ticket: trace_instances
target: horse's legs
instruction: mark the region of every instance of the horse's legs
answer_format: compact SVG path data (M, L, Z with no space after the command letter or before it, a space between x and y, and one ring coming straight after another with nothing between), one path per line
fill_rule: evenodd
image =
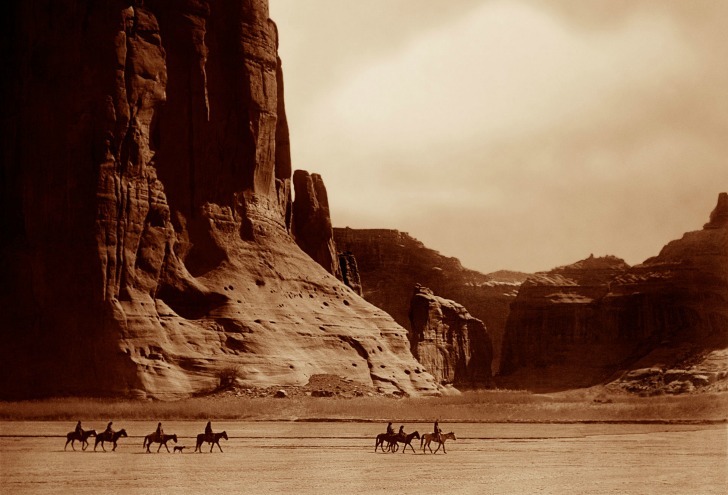
M117 442L115 440L113 443L113 447L112 451L116 451L115 450L117 446Z
M443 445L443 443L439 443L438 447L437 448L434 453L437 453L435 452L439 451L440 447L444 446Z
M158 454L161 448L162 444L162 443L160 442L157 452ZM166 448L166 443L165 446Z
M220 450L220 452L224 452L223 451L220 445L219 441L214 443L218 446L218 447ZM212 453L212 449L211 447L211 451ZM214 448L214 445L213 446Z
M68 439L64 446L64 451L66 450L67 446L71 441L72 440ZM72 443L72 447L75 452L75 449Z

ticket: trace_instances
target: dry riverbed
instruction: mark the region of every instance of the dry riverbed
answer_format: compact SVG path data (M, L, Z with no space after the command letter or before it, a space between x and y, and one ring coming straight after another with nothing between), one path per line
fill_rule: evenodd
M437 493L464 494L579 493L602 494L610 493L723 494L728 483L728 435L726 424L503 424L469 423L443 424L445 431L454 430L458 440L446 442L448 454L423 454L416 440L417 453L374 454L374 438L386 425L362 422L278 422L214 421L215 431L225 430L231 438L221 442L223 452L194 454L194 436L203 430L205 421L164 421L165 432L179 434L179 444L188 446L184 454L145 453L142 448L143 435L153 432L156 422L115 419L114 427L126 429L130 436L121 439L116 452L93 452L93 438L91 450L64 451L65 433L73 429L73 422L0 421L0 493L73 493L77 494L120 493L137 494L162 493L282 493L312 494ZM406 423L405 431L430 431L431 423ZM106 423L93 420L84 426L101 430Z

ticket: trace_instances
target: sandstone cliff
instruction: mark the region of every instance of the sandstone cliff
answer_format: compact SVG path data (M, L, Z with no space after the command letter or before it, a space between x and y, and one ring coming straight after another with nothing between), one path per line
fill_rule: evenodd
M323 180L319 174L311 174L302 170L295 170L293 177L295 199L293 203L292 232L297 244L318 263L330 273L336 276L340 276L339 261L334 240L327 193Z
M492 339L494 352L493 362L494 370L498 369L502 337L509 311L509 305L515 298L520 284L527 276L518 272L498 272L488 275L464 268L456 258L446 257L405 233L394 230L334 228L334 236L338 250L352 252L358 264L365 299L390 314L401 325L411 329L409 318L409 307L413 289L418 284L428 287L441 297L453 300L467 308L474 317L484 322Z
M524 284L512 309L507 325L501 370L507 383L532 387L561 387L589 385L615 378L614 373L623 370L658 367L661 371L688 366L697 367L713 353L728 346L728 224L725 220L728 207L725 194L721 194L717 206L703 230L691 232L665 246L659 255L629 269L616 260L610 266L599 268L593 259L531 278Z
M8 80L3 93L1 291L4 320L0 391L3 396L30 396L69 393L178 397L214 388L221 369L237 366L240 382L247 385L304 384L312 374L329 373L346 376L386 392L435 393L431 375L410 372L420 367L411 354L405 331L383 312L365 302L302 252L291 237L291 164L276 27L269 18L266 0L194 1L149 0L145 2L66 0L51 3L32 0L6 5L3 50Z
M417 285L411 299L409 316L411 324L410 340L413 354L441 384L453 384L459 387L483 387L491 384L492 342L483 322L472 317L464 307L452 301L435 296L431 290Z

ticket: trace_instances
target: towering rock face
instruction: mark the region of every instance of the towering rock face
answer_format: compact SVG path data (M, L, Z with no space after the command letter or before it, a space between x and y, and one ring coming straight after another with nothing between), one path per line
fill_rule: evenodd
M494 355L493 362L494 370L499 367L501 341L509 311L510 303L514 301L521 282L528 276L518 272L499 272L488 275L464 268L456 258L446 257L405 233L394 230L334 228L334 236L338 250L351 252L357 260L365 299L390 314L401 325L410 328L409 311L412 292L417 284L426 286L442 297L456 301L466 307L474 317L484 322L493 341Z
M491 385L492 342L482 321L472 317L464 307L452 301L435 296L430 289L417 286L411 299L410 312L411 330L410 339L413 353L429 372L442 384L453 384L460 387L479 387Z
M295 199L293 207L292 233L298 245L318 263L330 273L336 276L340 276L339 262L333 236L333 232L326 188L320 174L311 174L302 170L295 170L293 177Z
M713 350L725 348L728 344L728 224L726 220L726 194L721 194L717 206L703 230L688 233L664 247L659 255L629 269L618 263L595 271L597 259L590 260L529 279L521 289L508 321L501 369L507 380L521 386L563 387L594 384L612 377L617 370L657 366L661 369L681 367L687 362L698 362Z
M12 75L3 94L2 231L0 242L3 337L0 391L4 397L70 393L176 397L214 388L221 368L236 366L243 385L302 384L316 373L337 373L384 390L416 394L436 392L431 375L409 373L419 366L411 354L404 330L381 311L367 304L302 252L289 235L291 216L291 166L276 29L264 0L108 2L65 0L50 3L33 0L6 5L6 74Z
M500 372L506 376L523 367L533 367L537 370L525 380L539 382L546 379L540 373L549 366L559 370L556 374L570 386L581 386L603 378L604 369L621 361L628 351L600 335L601 329L598 319L598 307L601 299L608 294L611 280L629 268L623 260L610 256L599 258L591 256L584 260L543 273L536 274L523 283L515 302L511 306L511 310L506 327Z

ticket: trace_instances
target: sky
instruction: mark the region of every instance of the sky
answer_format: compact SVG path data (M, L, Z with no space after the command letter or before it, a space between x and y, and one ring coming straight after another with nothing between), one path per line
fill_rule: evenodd
M486 272L504 269L535 272L578 261L589 256L617 255L633 265L657 254L666 243L706 224L719 192L728 190L728 2L721 0L593 0L270 0L271 17L278 27L294 168L321 174L326 184L334 227L389 228L404 231L447 256L458 257L466 267Z

